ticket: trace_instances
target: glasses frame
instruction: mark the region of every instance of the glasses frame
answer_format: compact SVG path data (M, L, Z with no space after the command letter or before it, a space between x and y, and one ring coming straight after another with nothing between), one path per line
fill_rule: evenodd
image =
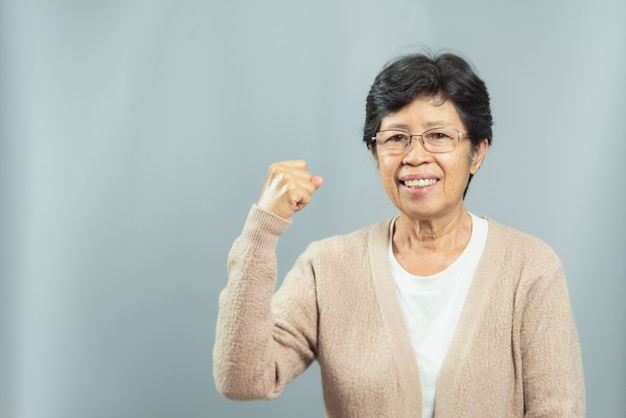
M413 142L413 137L419 137L419 141L424 149L429 152L434 153L442 153L451 152L456 146L460 141L462 137L470 138L471 136L467 133L460 132L458 129L450 127L435 127L426 130L420 134L412 134L406 130L400 129L388 129L377 131L375 135L371 139L371 143L377 147L379 145L376 140L377 136L379 133L395 131L404 133L410 138L406 146L403 150L399 151L399 153L403 153L407 151L411 146ZM424 135L429 132L442 129L456 131L457 133L456 141L452 142L453 146L451 150L445 151L432 151L428 149L425 143L424 139Z

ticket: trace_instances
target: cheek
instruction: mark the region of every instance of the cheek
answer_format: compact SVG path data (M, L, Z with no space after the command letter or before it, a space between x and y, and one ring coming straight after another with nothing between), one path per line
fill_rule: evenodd
M392 161L387 160L379 157L378 162L377 160L378 166L379 176L380 176L382 183L385 187L385 188L389 188L395 185L396 172L397 164L393 164Z
M438 164L444 172L446 183L456 184L457 183L463 183L469 175L470 165L470 160L465 155L461 155L450 158L441 158L438 160Z
M379 171L381 176L383 180L384 181L388 183L395 183L396 176L397 172L397 167L393 165L383 165L385 166L381 166L381 168Z
M461 158L456 161L452 167L450 172L454 180L453 182L456 189L464 190L467 184L469 177L470 173L471 161L465 158Z

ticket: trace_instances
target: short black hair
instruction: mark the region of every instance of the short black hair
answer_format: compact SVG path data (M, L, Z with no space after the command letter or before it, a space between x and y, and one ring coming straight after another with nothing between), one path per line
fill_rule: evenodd
M367 146L371 146L372 152L376 153L375 143L372 139L380 128L381 121L385 116L398 111L420 97L428 97L439 98L443 101L450 101L454 106L469 135L474 149L486 138L491 146L493 121L490 108L490 97L484 82L475 72L467 61L455 54L445 53L430 55L423 53L414 53L399 57L386 65L375 78L367 97L363 140Z

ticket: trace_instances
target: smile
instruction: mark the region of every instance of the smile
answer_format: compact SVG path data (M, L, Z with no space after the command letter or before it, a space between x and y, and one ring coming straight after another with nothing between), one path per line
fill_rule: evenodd
M407 180L403 182L405 186L413 188L421 188L430 186L438 182L438 180L436 179L417 179L413 180Z

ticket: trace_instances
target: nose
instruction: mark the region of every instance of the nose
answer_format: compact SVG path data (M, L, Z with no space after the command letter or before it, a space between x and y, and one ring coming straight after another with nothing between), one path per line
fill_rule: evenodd
M423 144L421 140L422 139L422 135L411 135L409 139L409 142L407 146L406 150L410 150L411 146L415 143L419 143L422 147L423 149Z
M416 164L421 162L426 161L433 156L424 147L421 141L421 135L413 135L405 151L403 161L407 164Z

